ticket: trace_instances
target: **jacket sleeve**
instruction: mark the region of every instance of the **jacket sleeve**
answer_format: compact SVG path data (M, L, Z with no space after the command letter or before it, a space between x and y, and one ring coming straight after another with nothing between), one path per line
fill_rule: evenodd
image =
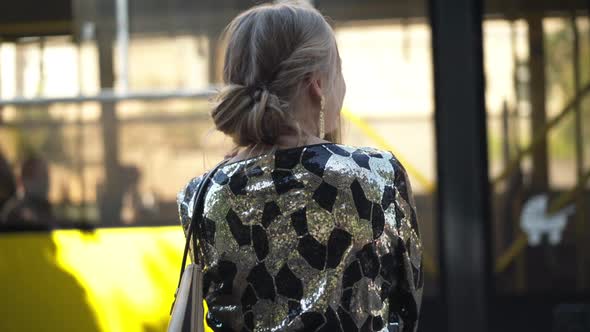
M406 172L402 165L393 157L392 165L394 169L393 184L395 195L394 205L395 211L395 219L398 230L398 239L394 246L394 253L398 267L397 276L397 282L393 285L389 296L390 314L389 320L390 331L413 332L417 331L422 296L423 280L422 255L422 246L417 219L414 198L412 194L411 186Z

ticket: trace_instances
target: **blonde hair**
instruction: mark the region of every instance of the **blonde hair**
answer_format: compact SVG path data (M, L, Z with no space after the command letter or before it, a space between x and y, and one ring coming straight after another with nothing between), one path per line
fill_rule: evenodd
M293 114L293 101L297 98L306 79L315 72L326 76L329 90L334 82L338 61L335 37L332 29L320 12L305 2L288 1L275 4L265 4L254 7L240 14L229 24L224 33L227 46L224 59L223 76L225 86L217 96L217 103L211 114L217 129L231 137L238 146L246 146L260 144L275 145L279 136L286 133L295 133L300 136L302 131Z

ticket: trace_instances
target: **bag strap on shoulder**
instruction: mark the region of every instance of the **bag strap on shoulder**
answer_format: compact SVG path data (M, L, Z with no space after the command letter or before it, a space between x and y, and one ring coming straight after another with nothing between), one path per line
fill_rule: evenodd
M185 268L192 238L193 244L193 251L194 263L199 264L200 260L199 258L198 239L197 237L198 233L198 228L201 223L205 194L208 187L214 175L218 169L226 163L226 160L219 163L210 171L204 174L202 181L198 185L197 191L193 208L193 211L186 236L186 241L183 256L179 280L177 290L180 286L180 284Z

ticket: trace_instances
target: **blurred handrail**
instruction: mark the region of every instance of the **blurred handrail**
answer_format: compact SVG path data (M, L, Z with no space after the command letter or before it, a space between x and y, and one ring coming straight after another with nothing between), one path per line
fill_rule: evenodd
M536 146L541 143L551 129L561 122L565 117L567 115L575 109L575 105L590 92L590 83L583 87L576 96L562 109L560 113L548 122L539 133L532 133L535 135L529 145L524 148L519 150L516 157L510 161L508 165L496 178L492 180L492 184L496 185L507 177L517 168L524 157L531 153Z
M173 90L169 91L155 90L141 91L122 93L117 92L113 90L104 90L97 94L93 95L83 95L60 97L37 97L31 98L23 97L19 97L11 99L0 100L0 107L5 106L42 106L57 103L72 103L95 102L114 102L130 100L158 100L182 98L209 98L214 96L217 87L213 86L206 89L194 90L187 89L185 90Z

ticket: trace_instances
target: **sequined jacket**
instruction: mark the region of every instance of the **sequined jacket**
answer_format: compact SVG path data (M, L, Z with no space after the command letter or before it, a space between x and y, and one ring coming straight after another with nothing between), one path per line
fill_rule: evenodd
M204 267L204 295L208 305L207 324L216 331L416 331L423 285L422 249L410 184L403 167L391 153L370 148L359 148L329 143L292 148L224 165L217 171L205 196L204 215L200 236ZM180 219L186 233L200 176L190 181L178 195Z

